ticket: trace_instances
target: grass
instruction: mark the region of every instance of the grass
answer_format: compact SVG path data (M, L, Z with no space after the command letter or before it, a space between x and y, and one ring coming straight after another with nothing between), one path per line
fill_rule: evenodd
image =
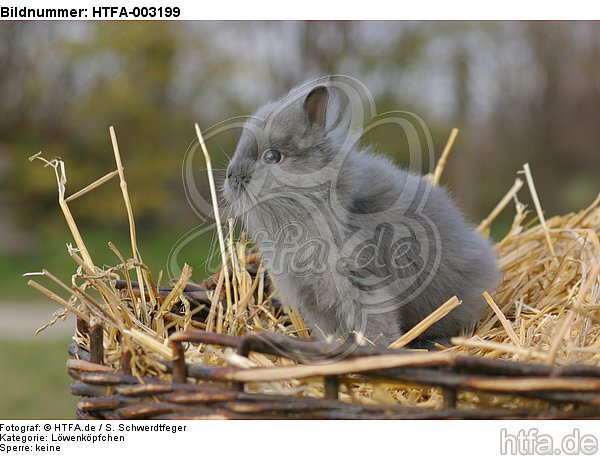
M26 285L27 279L22 277L22 273L47 269L67 282L76 269L76 265L66 252L65 244L72 241L67 229L47 231L40 234L39 248L35 254L24 256L12 256L0 253L0 305L8 301L37 300L44 299L39 293ZM140 248L144 256L144 262L155 272L166 269L169 252L177 240L187 232L183 229L158 229L142 232L138 235ZM87 246L99 265L115 263L116 258L107 245L107 241L112 241L124 255L130 253L128 232L126 227L120 230L112 229L82 229ZM201 281L206 275L204 266L212 237L212 232L195 240L184 251L185 258L180 258L180 263L186 262L194 268L193 280Z
M0 386L0 419L70 419L74 418L76 398L70 394L69 387L70 379L67 374L65 364L67 357L67 348L70 342L68 338L49 341L14 341L0 340Z

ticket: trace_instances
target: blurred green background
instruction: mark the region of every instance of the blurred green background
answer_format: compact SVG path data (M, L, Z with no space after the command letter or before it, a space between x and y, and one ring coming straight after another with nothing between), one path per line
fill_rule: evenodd
M549 215L581 209L597 195L600 164L600 24L580 22L201 22L43 23L14 22L0 26L0 367L0 418L71 418L74 410L64 363L73 322L59 323L36 338L32 332L48 320L55 309L26 286L22 273L47 268L67 281L75 269L64 246L72 241L56 202L56 185L52 170L26 159L42 149L46 158L61 156L67 164L68 195L115 168L108 130L113 124L117 132L139 232L139 245L145 261L154 271L166 270L168 254L177 240L201 222L188 204L181 177L182 159L194 137L193 122L205 128L230 117L250 114L258 105L315 76L345 74L362 80L373 93L379 110L413 111L425 120L439 154L452 127L462 129L443 180L473 222L483 219L510 186L523 163L530 162L543 207ZM127 225L117 180L70 205L97 264L115 264L116 260L106 246L109 239L128 255ZM191 263L198 281L206 274L206 259L214 244L210 231L185 248L176 261ZM407 157L394 131L380 130L369 137L379 151L389 154L401 165ZM235 137L223 138L209 145L218 169L224 166L235 145ZM501 236L513 214L507 209L493 227L493 237ZM199 188L206 193L204 174L198 169Z

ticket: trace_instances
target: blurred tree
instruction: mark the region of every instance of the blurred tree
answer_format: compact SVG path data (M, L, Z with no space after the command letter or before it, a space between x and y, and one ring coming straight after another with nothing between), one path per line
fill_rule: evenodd
M137 23L125 28L107 23L87 27L72 37L63 37L52 44L51 59L60 61L51 79L44 71L30 76L28 82L45 94L39 102L31 102L27 110L37 121L31 128L30 135L44 139L39 145L48 156L59 155L67 162L70 192L74 191L115 168L108 131L108 125L114 125L125 162L136 214L143 221L155 215L157 208L172 203L173 188L178 182L180 159L192 136L190 112L172 102L170 94L174 78L174 63L179 37L170 23ZM49 187L55 187L51 175L41 176L39 166L30 166L22 159L15 162L19 173L14 185L28 188L19 207L26 218L33 209L39 214L40 204L56 197ZM79 214L90 223L108 223L123 219L122 209L113 207L114 198L106 198L106 189L85 196L85 204L73 203ZM43 210L53 206L43 205Z
M487 129L490 134L487 155L503 157L497 163L503 174L529 160L544 207L550 214L573 210L591 201L598 191L598 172L600 168L600 84L600 28L598 23L544 23L533 22L506 24L498 46L508 39L515 40L521 56L499 53L501 70L495 73L499 89L492 101L492 110Z
M44 230L60 217L55 208L55 182L49 172L25 159L42 148L47 156L59 155L67 161L70 191L74 191L114 168L107 126L114 124L124 158L135 212L141 228L193 224L193 212L187 206L180 178L181 159L194 137L193 122L197 121L205 128L228 117L248 114L265 101L312 77L335 73L347 74L363 81L374 93L379 111L404 110L415 112L425 120L440 151L452 126L462 130L444 180L474 220L485 215L509 186L522 163L530 161L544 208L551 213L577 209L593 198L598 190L600 128L600 23L331 22L316 22L90 23L10 23L0 28L0 201L5 227L14 224L7 215L16 216L25 232L40 229L30 221L45 219ZM107 227L123 221L123 208L113 206L119 188L115 182L73 204L80 221ZM382 127L365 139L404 165L408 154L396 130ZM234 135L210 146L218 166L223 166L235 146Z

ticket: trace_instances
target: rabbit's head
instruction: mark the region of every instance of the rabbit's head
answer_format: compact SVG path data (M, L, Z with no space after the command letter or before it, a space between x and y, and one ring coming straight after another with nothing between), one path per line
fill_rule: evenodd
M228 165L226 179L223 186L224 195L236 216L240 216L251 225L252 220L273 223L291 220L290 214L298 214L294 209L309 207L302 198L313 196L321 190L326 191L337 184L341 167L339 142L332 133L335 129L327 117L331 114L341 117L327 106L331 103L332 91L322 84L293 91L281 100L264 105L247 121L233 157Z

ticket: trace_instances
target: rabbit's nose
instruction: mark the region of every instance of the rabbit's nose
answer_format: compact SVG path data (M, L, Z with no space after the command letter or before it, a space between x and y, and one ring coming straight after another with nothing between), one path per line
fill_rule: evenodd
M231 179L233 174L231 170L228 170L227 173L227 179Z

